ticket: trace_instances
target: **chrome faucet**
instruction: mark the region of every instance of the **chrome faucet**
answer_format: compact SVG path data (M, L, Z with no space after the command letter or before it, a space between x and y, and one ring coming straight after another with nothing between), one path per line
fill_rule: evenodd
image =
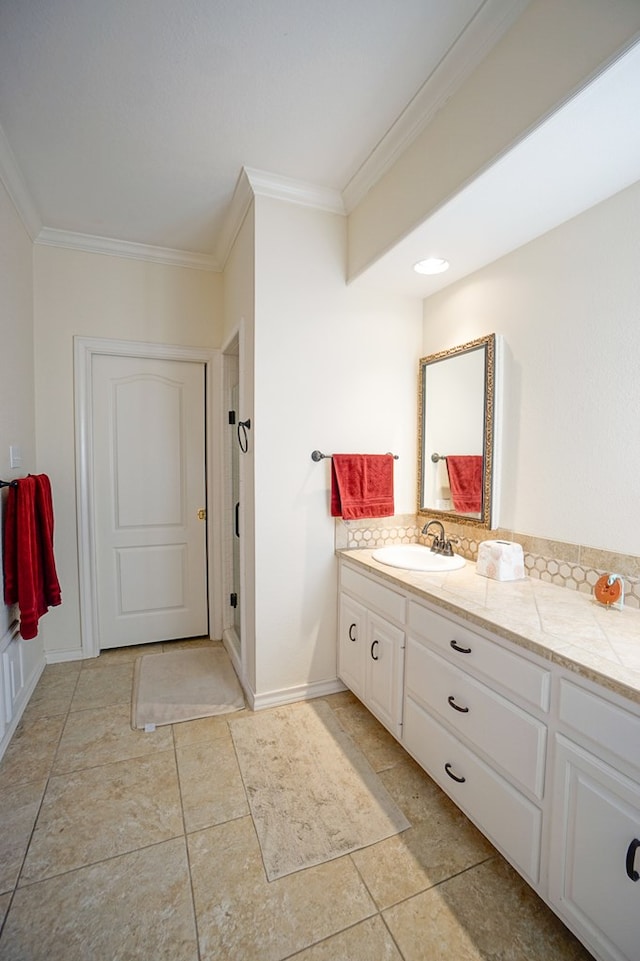
M452 540L446 536L443 524L437 520L431 520L422 528L422 534L426 537L432 537L432 542L431 551L435 553L447 556L453 556ZM430 528L434 525L438 527L440 533L433 534L429 533Z

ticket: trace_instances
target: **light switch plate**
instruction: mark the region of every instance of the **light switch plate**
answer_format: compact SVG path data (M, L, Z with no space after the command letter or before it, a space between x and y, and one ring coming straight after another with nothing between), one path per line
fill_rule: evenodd
M9 451L10 455L10 468L14 468L13 469L22 467L22 455L20 447L16 445L10 445Z

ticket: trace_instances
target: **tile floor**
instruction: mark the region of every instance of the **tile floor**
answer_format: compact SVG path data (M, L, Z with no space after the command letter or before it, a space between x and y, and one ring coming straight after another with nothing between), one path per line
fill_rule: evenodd
M230 715L179 724L148 734L131 730L129 719L133 663L141 648L104 653L98 660L47 666L0 766L0 957L5 961L310 961L587 961L591 957L457 809L349 692L326 699L413 825L408 831L355 853L268 883L228 729Z

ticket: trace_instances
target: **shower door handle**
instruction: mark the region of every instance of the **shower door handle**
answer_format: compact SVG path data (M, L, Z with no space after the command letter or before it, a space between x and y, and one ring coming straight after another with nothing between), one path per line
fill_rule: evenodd
M240 503L236 501L235 510L235 535L238 539L240 537L239 526L239 509Z

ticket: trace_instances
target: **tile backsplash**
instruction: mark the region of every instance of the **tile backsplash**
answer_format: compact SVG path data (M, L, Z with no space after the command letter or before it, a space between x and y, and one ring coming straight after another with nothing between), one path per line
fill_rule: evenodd
M446 522L446 534L458 540L455 551L474 563L477 559L478 546L481 541L491 539L513 540L523 545L525 568L529 576L570 589L591 594L594 584L603 573L616 573L624 577L625 589L625 604L630 607L640 609L640 556L626 555L527 535L504 529L489 531L457 523ZM392 517L354 521L335 520L335 549L377 548L392 543L426 543L420 532L428 519L414 515L396 515Z

